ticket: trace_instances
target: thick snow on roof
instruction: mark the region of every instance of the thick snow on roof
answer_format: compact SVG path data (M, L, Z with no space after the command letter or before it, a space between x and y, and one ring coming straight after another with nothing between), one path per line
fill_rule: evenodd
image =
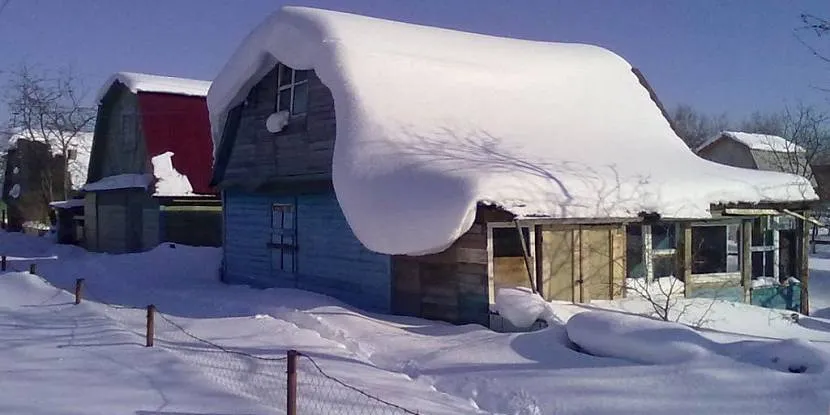
M804 148L781 137L774 135L750 133L727 131L723 131L706 141L695 150L700 151L712 144L724 136L729 137L741 143L754 150L781 152L783 153L798 152L806 152Z
M109 78L98 92L97 101L101 101L114 83L119 82L125 85L128 89L134 93L141 92L147 92L166 93L193 96L206 96L212 82L208 81L147 74L126 72L118 72Z
M335 102L337 131L333 161L333 181L339 203L356 236L371 250L389 254L422 254L444 250L472 226L478 202L497 205L521 217L585 218L590 217L632 217L645 210L676 218L710 218L710 205L725 202L798 201L817 198L807 180L793 175L740 169L707 161L694 154L675 133L625 60L606 49L588 45L524 41L432 28L310 8L286 7L266 19L246 38L213 83L207 98L216 150L228 109L243 101L248 92L278 61L297 69L313 69L331 91Z
M146 174L120 174L117 175L105 177L98 181L86 184L83 188L84 191L91 192L123 189L136 188L141 188L145 189L152 183L153 179L152 175Z
M84 199L69 199L71 200L57 201L49 203L49 206L54 208L61 209L69 209L77 207L80 207L84 206Z

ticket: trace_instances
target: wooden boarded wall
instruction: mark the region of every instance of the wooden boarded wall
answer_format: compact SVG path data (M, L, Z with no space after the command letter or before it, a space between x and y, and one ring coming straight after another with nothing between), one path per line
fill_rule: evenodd
M626 239L624 225L546 225L541 227L542 231L541 263L543 292L546 299L582 302L617 298L623 295L626 269L625 258Z
M203 206L177 206L163 205L154 226L160 233L161 242L171 242L194 246L203 246L220 247L222 240L222 213L221 206L209 205ZM153 229L153 223L147 223L144 228L150 233Z
M242 185L252 188L264 183L285 179L318 178L330 178L336 128L333 96L330 91L320 80L312 70L309 74L309 100L307 115L292 119L280 133L272 133L267 130L265 120L275 111L277 95L277 71L273 70L252 88L243 106L237 130L225 138L233 141L223 176L218 178L222 187L227 188L232 185Z
M393 313L414 316L457 323L474 323L489 325L488 277L487 272L487 245L486 224L477 222L473 227L445 251L437 254L422 256L394 256L392 262L393 286Z
M246 284L259 287L297 288L329 295L355 306L371 311L390 312L391 285L390 256L368 251L354 235L332 193L318 194L276 195L234 190L224 192L224 281L231 283ZM289 204L296 207L296 273L281 272L272 265L273 248L268 247L272 234L271 216L274 203Z

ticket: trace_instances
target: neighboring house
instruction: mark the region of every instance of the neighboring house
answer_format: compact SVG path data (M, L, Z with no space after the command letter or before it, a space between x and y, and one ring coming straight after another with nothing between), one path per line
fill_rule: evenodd
M221 241L221 203L209 183L211 168L212 150L207 109L205 99L210 82L133 73L117 73L105 84L98 96L99 103L95 133L85 193L85 245L89 250L116 253L145 251L164 241L194 245L218 246Z
M816 198L808 181L793 175L732 168L698 158L672 130L663 110L639 71L608 50L587 45L532 42L451 31L315 9L287 7L267 19L247 37L212 84L208 100L216 152L212 184L222 190L225 216L223 280L260 287L293 287L327 294L369 310L496 327L504 323L496 313L495 295L500 287L527 286L552 299L581 302L625 296L630 282L680 281L680 295L722 297L783 307L782 297L799 291L798 283L774 284L770 295L752 291L767 281L752 278L755 259L753 219L785 210L792 212L793 243L783 274L807 281L808 269L803 240L809 222L803 216Z
M757 134L741 132L723 131L707 140L696 148L695 152L705 159L732 166L744 168L790 173L808 178L815 188L816 184L811 167L804 148L779 136L763 134Z
M60 135L66 137L68 162L64 164L64 150L58 143L55 137L59 134L51 131L45 134L37 132L32 133L24 132L20 128L0 134L0 150L3 154L5 165L3 177L3 200L6 206L8 229L14 231L22 231L25 223L27 227L44 227L48 229L51 202L63 200L64 196L63 190L66 177L70 180L71 197L75 195L85 182L92 142L92 133L80 132L74 134L64 133ZM68 177L64 172L68 169Z

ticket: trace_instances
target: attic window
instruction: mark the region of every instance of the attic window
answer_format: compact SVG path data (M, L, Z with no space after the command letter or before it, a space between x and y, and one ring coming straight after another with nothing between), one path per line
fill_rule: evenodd
M292 117L303 115L307 112L308 102L308 70L295 70L282 64L278 64L278 83L277 104L276 108L277 112L284 111L289 112Z

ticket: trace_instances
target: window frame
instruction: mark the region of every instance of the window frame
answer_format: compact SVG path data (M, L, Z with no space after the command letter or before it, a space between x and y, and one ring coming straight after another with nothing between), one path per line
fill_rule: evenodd
M629 271L630 267L626 265L626 279L637 279L644 278L647 283L652 283L655 279L654 268L654 259L670 257L677 263L677 246L679 239L679 223L675 222L663 222L655 224L639 224L640 228L640 233L642 256L643 276L639 277L631 276ZM654 249L653 244L653 236L652 227L657 226L672 227L674 230L674 248ZM626 226L638 226L633 223ZM658 276L657 278L664 278L669 276ZM675 278L681 278L677 275L674 275Z
M309 85L309 77L307 76L301 80L297 80L297 72L310 72L306 70L297 70L281 63L277 64L277 78L276 83L277 87L275 103L275 112L280 112L281 96L284 91L290 90L289 94L290 100L288 107L289 119L292 119L304 117L308 114L308 92L309 94L308 87L306 89L306 108L300 113L295 113L294 110L296 91L296 87L300 85ZM284 69L290 70L291 76L291 80L283 86L283 75Z

